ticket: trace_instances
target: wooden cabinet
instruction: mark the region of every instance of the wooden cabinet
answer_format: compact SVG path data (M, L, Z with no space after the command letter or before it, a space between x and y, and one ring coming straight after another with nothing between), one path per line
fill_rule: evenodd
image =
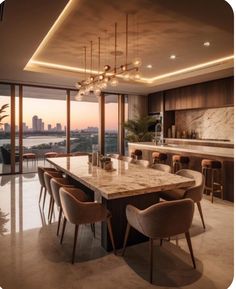
M233 77L226 78L207 82L192 85L164 91L165 105L165 111L180 110L188 109L207 108L214 108L234 105L234 96L233 81Z
M151 94L148 95L148 113L151 114L162 112L163 112L163 92L161 91L162 92L158 92Z

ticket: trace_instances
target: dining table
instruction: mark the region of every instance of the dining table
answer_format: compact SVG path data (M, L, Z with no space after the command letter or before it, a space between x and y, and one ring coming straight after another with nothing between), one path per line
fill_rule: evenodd
M143 167L142 165L112 158L112 169L106 170L89 162L88 156L69 156L67 157L62 157L48 158L47 161L65 174L75 186L82 189L87 194L95 200L102 203L110 212L112 216L111 220L116 249L122 248L127 221L126 218L126 206L129 204L133 205L139 209L144 209L159 202L159 193L164 191L192 187L196 182L192 179L165 172L152 168ZM101 230L101 245L109 252L112 248L108 232L107 224L102 221ZM147 240L147 238L135 230L131 230L127 245L136 244Z

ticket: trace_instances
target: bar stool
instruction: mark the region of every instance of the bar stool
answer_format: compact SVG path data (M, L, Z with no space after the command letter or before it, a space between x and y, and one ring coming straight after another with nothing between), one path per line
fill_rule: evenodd
M173 155L172 158L173 167L173 171L175 174L178 170L183 169L188 169L189 164L190 160L189 157L185 156L177 155Z
M220 179L221 179L221 171L222 165L220 161L215 160L203 159L201 163L202 168L202 172L205 177L205 181L207 179L207 175L209 175L211 179L210 186L207 186L205 182L205 191L210 191L212 196L211 201L213 204L214 193L220 192L221 196L221 199L223 199L223 186L221 183L217 182L216 181L217 174ZM217 188L219 189L214 190L215 186L219 187Z
M138 160L141 159L142 159L142 151L137 149L131 153L131 157Z
M153 152L152 155L152 163L155 164L162 163L166 163L167 158L167 154L165 153L157 152Z

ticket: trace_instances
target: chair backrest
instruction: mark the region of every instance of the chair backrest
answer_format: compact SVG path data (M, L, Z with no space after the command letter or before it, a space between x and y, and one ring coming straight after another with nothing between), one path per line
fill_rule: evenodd
M39 165L38 170L38 175L39 181L42 187L45 187L44 174L44 172L49 171L57 171L53 168L45 167L40 167Z
M82 224L89 224L104 220L107 218L107 210L100 203L88 202L85 201L86 197L84 192L79 189L74 189L61 187L59 192L63 213L66 219L70 222L77 225Z
M45 172L44 173L44 178L45 186L49 194L52 195L51 183L50 182L52 178L62 178L63 176L61 172L55 172L47 171Z
M0 147L1 158L4 165L5 164L11 164L11 155L9 151L3 147Z
M120 156L120 158L119 159L124 161L131 162L133 161L133 158L126 156Z
M188 169L184 169L177 171L176 174L185 177L190 178L195 180L195 185L187 189L184 196L186 198L190 198L195 202L199 202L202 198L204 190L205 182L205 180L204 175L200 172Z
M108 154L107 156L112 158L119 159L120 157L120 155L118 154Z
M136 214L131 214L133 206L128 205L126 211L127 219L132 226L132 220L129 221L129 218L134 218L135 215L136 220L134 220L139 227L138 230L145 235L151 238L163 238L168 237L187 232L191 226L193 217L194 209L194 202L190 199L185 199L181 200L167 202L162 202L154 205L144 210L136 210Z
M150 166L150 165L149 161L145 160L134 160L136 161L131 162L136 164L142 166L146 168Z
M153 164L151 167L151 168L165 172L170 173L171 173L171 167L169 165L163 164Z
M50 182L52 193L53 198L55 202L58 207L61 207L61 203L59 193L60 188L62 187L66 187L73 188L74 186L65 178L51 178Z

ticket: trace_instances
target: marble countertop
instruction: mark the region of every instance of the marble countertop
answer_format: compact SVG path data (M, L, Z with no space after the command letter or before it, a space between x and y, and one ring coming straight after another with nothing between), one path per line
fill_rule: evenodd
M141 142L139 143L129 143L129 146L135 146L136 148L145 149L159 150L164 152L182 152L196 154L210 156L217 157L230 158L234 158L234 149L232 148L215 147L199 145L181 144L174 144L160 145L156 145L151 142Z
M190 139L174 138L165 138L166 141L170 141L187 142L205 143L220 144L227 144L225 145L229 144L233 145L235 143L232 141L228 140L222 141L224 140L212 140L208 139L210 140L204 139Z
M54 165L59 169L80 182L102 196L107 199L113 199L131 196L168 190L184 187L188 187L194 185L194 180L149 168L145 168L140 165L132 164L122 160L112 159L114 171L106 171L98 167L88 164L88 156L77 156L75 157L64 157L47 159L47 161Z

